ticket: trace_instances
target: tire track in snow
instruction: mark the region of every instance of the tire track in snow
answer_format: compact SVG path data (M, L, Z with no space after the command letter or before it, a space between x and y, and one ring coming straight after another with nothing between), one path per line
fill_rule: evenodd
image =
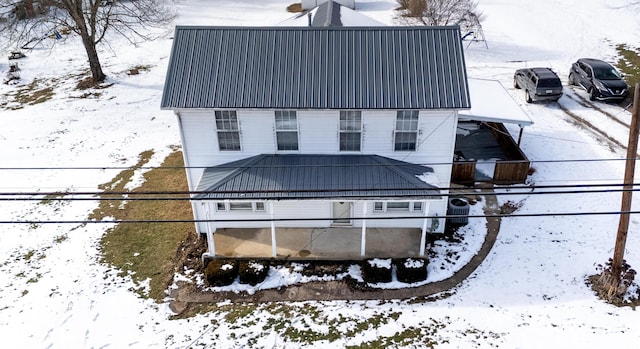
M583 107L593 109L598 111L606 116L612 120L628 128L631 126L613 114L605 110L598 106L594 103L588 100L579 94L575 93L575 88L571 87L574 93L568 94L565 93L564 95L575 101Z
M620 142L614 138L608 135L608 133L600 129L585 119L579 116L560 103L558 103L559 108L568 116L570 117L575 124L581 127L585 130L595 135L597 139L603 140L604 142L608 143L609 148L613 151L615 151L615 147L618 147L626 151L627 147Z

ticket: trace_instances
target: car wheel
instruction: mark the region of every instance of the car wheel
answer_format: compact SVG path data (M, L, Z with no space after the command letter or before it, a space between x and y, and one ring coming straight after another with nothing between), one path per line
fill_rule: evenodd
M590 96L589 99L592 101L596 100L596 99L598 95L596 89L592 87L589 92Z
M533 101L528 90L526 90L525 93L525 99L527 103L532 103Z
M576 85L575 78L574 79L574 74L572 73L570 73L568 79L569 86L570 85Z
M514 88L519 89L520 89L520 87L518 83L516 78L514 76Z

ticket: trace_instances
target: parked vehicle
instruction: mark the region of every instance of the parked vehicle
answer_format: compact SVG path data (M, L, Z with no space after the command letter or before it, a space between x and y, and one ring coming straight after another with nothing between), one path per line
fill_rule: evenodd
M556 101L563 95L563 89L561 81L555 72L554 72L549 68L523 68L516 71L514 75L514 87L518 89L523 88L525 91L525 98L526 102L530 103L534 101L540 101L547 100Z
M591 100L616 100L620 101L626 98L629 93L629 85L623 80L623 76L611 65L601 60L588 58L581 58L572 64L568 79L569 85L578 85L588 92Z

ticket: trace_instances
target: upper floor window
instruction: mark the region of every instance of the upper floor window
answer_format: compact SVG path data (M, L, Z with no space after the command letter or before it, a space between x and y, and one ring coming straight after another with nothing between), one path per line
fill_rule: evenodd
M418 127L418 110L406 110L404 111L398 111L397 115L394 139L394 151L416 151Z
M361 151L362 120L360 111L340 111L340 134L339 139L340 147L340 151Z
M277 146L277 150L284 151L294 151L298 150L298 127L296 113L295 111L276 111L275 114L276 136Z
M219 151L237 151L241 150L240 143L240 135L236 111L215 111L216 128L217 132L219 147Z

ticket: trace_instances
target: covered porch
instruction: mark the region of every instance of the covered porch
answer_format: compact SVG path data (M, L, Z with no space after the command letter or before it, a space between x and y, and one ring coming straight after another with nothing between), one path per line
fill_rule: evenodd
M216 257L251 258L273 258L294 260L299 259L349 259L382 258L417 257L426 250L420 247L427 242L423 240L421 229L411 228L367 228L364 240L362 236L362 229L350 227L327 227L323 228L276 228L275 233L275 242L272 238L272 230L267 228L263 229L226 228L217 230L213 235Z

